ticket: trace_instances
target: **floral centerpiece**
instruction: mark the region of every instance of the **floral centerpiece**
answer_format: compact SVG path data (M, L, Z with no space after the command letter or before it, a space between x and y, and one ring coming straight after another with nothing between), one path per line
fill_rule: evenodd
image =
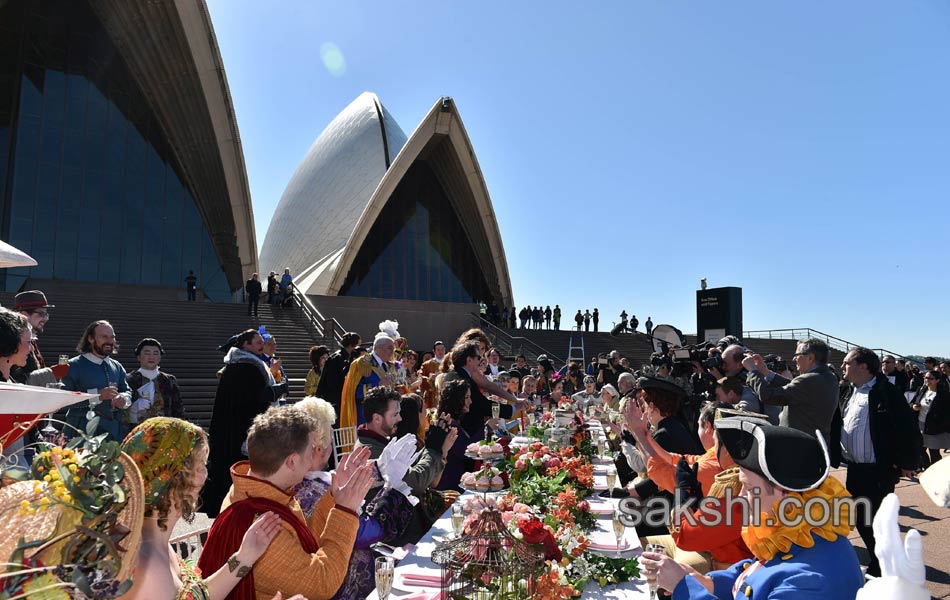
M80 435L64 446L41 443L29 471L3 472L8 482L11 475L20 480L0 488L0 561L6 563L6 571L0 574L0 599L41 598L46 600L76 598L118 598L130 588L133 562L140 539L144 507L144 492L141 476L132 460L120 452L118 443L105 441L106 435L95 437ZM92 419L89 431L95 431L98 419Z

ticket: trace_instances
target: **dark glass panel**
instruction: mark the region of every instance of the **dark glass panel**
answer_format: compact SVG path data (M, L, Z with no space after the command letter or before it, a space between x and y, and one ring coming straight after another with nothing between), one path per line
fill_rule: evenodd
M19 286L27 276L180 286L186 269L194 269L211 299L229 302L231 293L210 238L197 210L193 196L178 175L175 158L149 106L114 46L85 1L57 0L0 0L0 199L10 204L1 208L8 217L3 225L5 238L26 252L36 253L41 265L32 269L9 269L4 282L8 290Z
M488 287L463 228L437 178L425 162L417 161L411 167L379 215L357 256L341 290L341 295L457 302L470 302L488 298Z
M169 172L168 182L166 193L165 212L161 237L162 247L162 285L177 286L183 277L181 264L182 234L182 209L183 191L180 181Z
M98 275L99 250L100 238L100 215L107 177L106 173L98 171L87 171L85 181L82 208L79 218L79 234L81 239L78 249L77 278L81 280L96 280Z
M54 269L55 277L59 279L75 279L78 249L82 241L79 231L79 225L82 202L83 176L80 167L63 166L58 219L56 249L56 261ZM38 224L46 220L39 217L42 207L38 205Z

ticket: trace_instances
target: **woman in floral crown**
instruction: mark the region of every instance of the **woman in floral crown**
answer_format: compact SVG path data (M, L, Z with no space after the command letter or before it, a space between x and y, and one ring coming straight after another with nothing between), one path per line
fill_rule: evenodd
M246 573L244 568L232 570L226 565L206 578L176 554L169 542L174 526L180 517L189 522L194 518L199 493L207 477L208 438L202 429L184 420L166 417L154 417L140 424L128 435L122 445L122 450L132 458L141 472L144 484L146 510L133 585L125 597L133 599L170 598L177 600L223 600ZM261 516L247 531L240 548L233 558L241 565L252 565L261 556L280 529L278 516L269 512Z

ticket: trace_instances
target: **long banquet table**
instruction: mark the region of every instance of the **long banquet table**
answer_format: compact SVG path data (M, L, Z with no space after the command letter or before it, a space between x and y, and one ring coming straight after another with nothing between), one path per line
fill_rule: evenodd
M394 583L390 598L398 598L411 595L423 590L423 588L398 589L401 572L417 572L421 569L428 571L440 569L430 560L436 545L435 539L444 539L452 534L450 508L436 522L433 526L421 539L410 554L396 564L394 578ZM590 581L584 589L581 597L595 599L623 599L636 600L649 598L649 591L645 580L640 579L601 588L598 583ZM597 514L598 520L597 528L588 535L594 539L614 539L610 514ZM629 528L624 538L629 549L624 551L621 556L626 557L637 556L641 551L638 536L633 528ZM596 493L588 498L593 511L608 506L616 508L620 500L600 497ZM595 460L594 486L599 489L606 489L606 475L603 468L599 469ZM368 596L366 600L379 600L375 591ZM458 503L475 494L467 493L460 496ZM603 435L602 430L591 430L594 435Z

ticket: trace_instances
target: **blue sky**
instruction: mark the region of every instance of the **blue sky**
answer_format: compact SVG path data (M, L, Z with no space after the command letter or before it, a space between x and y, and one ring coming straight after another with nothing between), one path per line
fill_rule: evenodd
M285 185L312 142L339 111L364 90L374 91L408 134L441 94L455 98L482 167L504 241L517 304L559 304L566 313L598 305L608 324L621 309L695 332L695 291L702 276L713 286L743 287L745 329L809 327L858 343L905 353L950 355L946 308L950 287L947 240L950 227L950 6L945 0L726 1L636 0L609 2L363 2L208 0L242 135L260 245ZM346 66L321 60L322 45L338 47Z

